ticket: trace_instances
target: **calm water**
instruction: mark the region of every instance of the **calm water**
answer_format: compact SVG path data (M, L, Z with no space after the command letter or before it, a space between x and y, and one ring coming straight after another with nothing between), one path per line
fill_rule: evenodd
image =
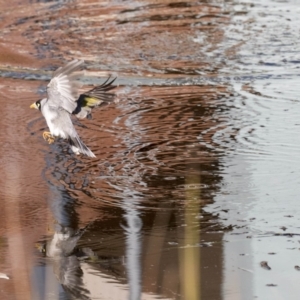
M298 1L247 0L186 2L157 0L143 1L11 1L11 6L0 0L0 102L1 106L0 131L1 190L0 247L0 299L46 299L192 299L224 300L253 299L299 299L300 260L299 256L300 242L299 200L300 190L299 87L300 61L300 7ZM85 59L86 74L81 78L85 92L92 85L101 84L108 75L117 76L116 103L94 110L93 119L76 122L81 137L98 158L94 159L74 155L62 140L48 146L41 136L47 125L38 112L28 109L31 103L44 95L47 82L55 69L74 58ZM46 250L58 239L56 256Z

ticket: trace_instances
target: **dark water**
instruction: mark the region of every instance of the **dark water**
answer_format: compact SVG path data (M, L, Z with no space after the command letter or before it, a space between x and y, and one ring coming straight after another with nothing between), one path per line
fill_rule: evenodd
M299 193L300 150L299 131L299 52L300 8L297 1L203 1L195 2L173 1L13 1L9 7L5 1L0 1L0 102L1 106L0 133L1 187L0 250L0 294L2 299L277 299L299 299ZM93 111L93 119L77 122L77 128L83 140L98 157L94 159L73 155L63 140L48 146L41 137L47 125L39 113L29 109L29 105L43 95L52 71L74 58L84 59L86 72L82 78L83 90L88 90L90 85L101 84L109 74L116 76L116 103ZM49 250L56 242L56 255L51 255Z

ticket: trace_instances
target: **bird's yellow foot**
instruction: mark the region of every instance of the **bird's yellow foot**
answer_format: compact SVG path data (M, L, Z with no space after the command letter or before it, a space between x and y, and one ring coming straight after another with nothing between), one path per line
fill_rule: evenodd
M44 140L45 140L50 144L52 144L53 143L55 139L51 134L50 132L43 132L43 136Z

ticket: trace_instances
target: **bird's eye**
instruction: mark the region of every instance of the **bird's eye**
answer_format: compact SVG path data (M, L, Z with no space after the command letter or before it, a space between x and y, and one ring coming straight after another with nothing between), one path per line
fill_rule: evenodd
M39 109L40 105L40 102L36 102L36 105Z

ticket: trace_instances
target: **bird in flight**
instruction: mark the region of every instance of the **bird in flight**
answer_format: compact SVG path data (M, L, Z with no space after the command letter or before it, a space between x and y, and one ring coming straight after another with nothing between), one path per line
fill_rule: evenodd
M47 97L39 100L31 104L30 108L34 108L40 110L45 119L50 131L43 132L43 137L50 144L54 142L56 136L67 140L70 145L73 152L77 154L81 153L91 157L95 157L94 153L82 142L72 122L71 115L74 115L81 119L86 118L91 119L91 109L104 103L108 103L112 102L114 98L114 94L109 91L116 87L112 85L116 78L112 79L108 78L104 83L83 94L78 97L78 82L75 81L77 76L73 73L79 69L83 62L82 60L76 60L76 59L59 68L55 71L51 80L47 86Z

